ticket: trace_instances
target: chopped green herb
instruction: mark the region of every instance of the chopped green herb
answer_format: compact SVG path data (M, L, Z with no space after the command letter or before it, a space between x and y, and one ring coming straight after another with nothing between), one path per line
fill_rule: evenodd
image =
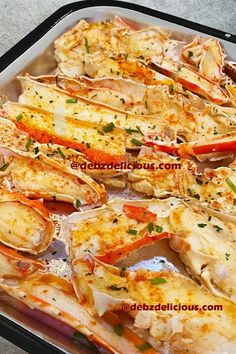
M132 140L131 138L131 143L137 146L141 146L144 144L138 140L133 138Z
M158 226L157 224L156 228L156 232L161 233L163 231L163 227L162 226Z
M125 102L124 98L120 98L120 100L124 105L125 103Z
M34 153L37 154L39 153L39 147L35 147L34 149Z
M200 195L195 193L195 191L189 188L187 190L190 194L190 195L196 199L200 200L198 199L200 199Z
M154 224L152 222L148 224L148 230L150 234L154 229Z
M230 254L226 253L225 252L226 260L229 260Z
M9 164L10 163L6 163L4 164L0 167L0 171L4 171L8 168Z
M208 221L211 221L212 216L209 216L208 219Z
M67 98L66 103L77 103L77 99L68 99Z
M126 129L125 129L128 134L137 133L140 131L134 129L128 128Z
M118 287L114 285L112 285L107 288L110 288L112 290L116 291L125 290L127 293L128 291L127 287Z
M140 134L144 136L144 135L139 126L136 126L137 129Z
M24 115L20 114L16 116L16 120L19 121L24 117L22 116Z
M198 185L202 185L203 182L199 179L197 178L196 177L196 181Z
M133 235L136 235L137 234L137 230L131 229L130 229L126 232Z
M145 343L137 346L137 348L142 352L143 352L153 347L147 342Z
M124 328L122 324L118 324L114 326L114 331L118 336L122 336L124 331Z
M98 353L99 353L99 351L94 343L87 338L84 334L77 332L76 331L73 335L74 338L80 340L85 340L88 346L93 352Z
M163 284L167 282L165 278L155 278L150 280L153 285Z
M106 132L110 132L114 130L115 126L113 122L112 122L107 125L103 127L103 131Z
M87 38L85 36L85 48L87 53L89 54L90 52L90 50Z
M188 58L191 58L193 56L193 52L192 51L188 51Z
M98 130L98 134L103 135L105 134L102 132L103 131Z
M226 182L233 192L236 193L236 185L229 179L231 178L226 178Z
M66 157L62 150L61 151L60 147L58 147L57 150L60 155L64 158Z
M30 145L32 142L31 136L27 141L25 147L26 145L26 149L29 150Z
M91 144L90 143L86 143L86 147L89 148L91 147Z
M145 99L145 108L148 109L147 99L146 101Z
M125 276L126 267L122 267L120 270L120 276L123 277Z
M98 95L96 94L95 94L90 98L92 99Z
M170 94L174 94L174 87L173 82L169 87L169 92Z
M203 227L207 226L207 224L201 223L197 225L201 228L205 228Z
M222 231L223 229L217 225L213 225L213 226L216 230L218 232Z
M76 203L76 208L80 208L82 204L81 204L80 200L77 200Z

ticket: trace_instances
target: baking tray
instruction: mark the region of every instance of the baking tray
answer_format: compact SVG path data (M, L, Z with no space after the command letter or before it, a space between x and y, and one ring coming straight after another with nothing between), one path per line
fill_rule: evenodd
M8 99L17 100L20 93L20 88L15 78L18 73L23 73L28 72L33 75L46 74L50 73L55 67L56 63L53 59L53 41L60 35L75 24L79 19L84 18L90 20L102 20L117 15L139 24L148 25L157 25L167 28L177 39L182 38L189 40L197 35L206 35L220 39L228 55L231 60L236 60L235 51L236 36L232 34L217 30L148 8L139 5L110 0L108 5L104 0L93 0L91 1L82 1L69 4L60 8L43 22L0 58L0 103ZM71 339L43 324L19 312L10 306L0 303L0 325L1 335L23 349L30 353L78 353L82 354L89 353L87 349L76 343Z

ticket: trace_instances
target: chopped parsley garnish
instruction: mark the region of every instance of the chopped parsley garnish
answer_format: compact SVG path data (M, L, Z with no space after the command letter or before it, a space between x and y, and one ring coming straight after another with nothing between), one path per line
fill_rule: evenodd
M155 279L151 279L150 282L154 285L163 284L167 282L165 278L153 278Z
M110 288L111 290L118 291L123 290L127 292L128 292L128 291L127 287L118 287L114 285L112 285L107 288Z
M73 335L74 338L79 340L83 340L86 341L86 342L88 346L93 352L98 353L99 353L99 351L94 343L87 338L84 334L77 332L76 331Z
M140 132L138 130L129 128L127 129L125 129L128 134L136 133Z
M173 82L169 87L169 92L170 94L174 94L174 87Z
M57 149L57 151L64 159L66 157L62 150L61 150L59 146Z
M137 129L140 134L144 136L144 135L139 126L136 126Z
M189 188L187 190L190 194L190 195L196 199L200 200L198 199L200 199L200 195L196 193L195 192L195 191Z
M110 132L114 130L115 126L113 122L112 122L107 125L103 127L103 131L106 132Z
M118 336L122 336L124 331L124 328L122 324L118 324L114 326L114 331Z
M213 225L213 226L216 230L218 232L222 231L223 229L217 225Z
M229 179L231 178L226 178L226 182L233 192L236 193L236 185Z
M96 94L95 94L90 98L92 99L98 95Z
M122 267L120 270L120 276L123 277L125 276L126 267Z
M39 153L39 147L35 147L34 149L34 153L37 154Z
M87 38L85 36L85 48L87 53L89 54L90 52L90 50Z
M196 177L196 181L198 185L202 185L203 182L199 179L197 178Z
M124 105L125 103L125 102L124 98L120 98L120 100Z
M193 56L193 52L192 51L188 51L188 58L191 58Z
M0 167L0 171L4 171L8 168L9 164L10 163L6 163L4 164Z
M86 147L89 148L91 147L91 144L90 143L86 143Z
M80 208L82 204L81 204L80 200L77 200L76 203L76 208Z
M161 233L163 231L163 227L162 226L158 226L157 224L156 228L156 232Z
M141 146L144 144L138 140L133 138L132 140L131 138L131 143L137 146Z
M67 98L66 103L77 103L77 99L68 99Z
M201 223L197 225L201 228L205 228L203 227L207 226L207 224Z
M102 132L103 131L98 130L98 134L103 135L105 134Z
M229 260L230 254L226 253L225 252L226 260Z
M130 234L135 235L137 234L137 230L133 229L129 229L127 232Z
M25 147L26 145L26 149L29 150L30 145L32 142L31 136L27 141Z
M152 222L148 224L148 229L149 233L153 232L154 228L154 224Z
M22 116L24 115L20 114L16 116L16 120L19 121L24 117Z
M147 342L145 343L137 346L137 348L142 352L143 352L153 347Z

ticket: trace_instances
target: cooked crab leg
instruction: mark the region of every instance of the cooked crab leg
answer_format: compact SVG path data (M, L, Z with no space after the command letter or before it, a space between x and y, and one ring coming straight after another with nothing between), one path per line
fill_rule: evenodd
M179 253L182 260L190 273L208 287L216 296L220 296L230 300L236 303L236 280L234 275L234 271L236 263L236 248L235 243L236 227L235 220L232 222L226 218L223 214L205 213L205 211L195 206L191 206L182 204L172 208L170 212L170 217L171 229L174 236L170 240L170 246Z
M220 211L229 215L235 215L236 211L236 187L235 162L226 167L221 167L214 169L207 168L203 173L199 173L196 165L193 161L170 156L161 152L154 152L150 149L144 148L140 153L139 158L133 162L142 164L143 169L134 169L128 174L128 178L131 184L130 187L138 192L142 192L148 195L159 197L170 195L186 198L190 198L206 205L210 208Z
M46 250L52 241L54 225L50 218L48 210L44 206L42 202L38 200L32 201L26 198L23 194L10 192L2 189L0 191L0 241L5 244L13 248L33 254L37 254Z
M162 239L171 237L166 226L167 212L163 212L171 205L178 204L178 199L171 198L164 201L157 200L135 200L115 199L102 206L101 208L86 212L75 213L64 220L65 231L68 237L70 245L70 253L71 259L79 258L89 251L97 258L107 263L114 264L120 260L126 258L128 254L139 249Z
M175 272L154 272L141 269L136 272L126 271L121 274L120 269L103 263L90 255L73 262L74 285L79 298L88 303L88 311L101 316L108 311L127 311L134 319L133 325L142 333L146 334L148 342L155 348L163 350L167 344L171 353L184 353L188 351L192 353L202 352L207 353L220 353L228 346L235 344L236 339L235 312L236 306L230 302L214 296L204 287L198 285L192 280ZM222 311L201 311L205 304L222 307ZM186 311L166 308L170 304L186 304ZM153 305L152 310L135 310L134 306L145 304L149 306ZM155 309L158 304L165 305L166 311ZM198 310L192 310L196 304Z
M159 87L154 96L160 101L157 113L145 116L141 115L127 114L127 112L122 111L93 102L81 96L71 95L63 90L43 84L25 77L21 79L23 87L23 93L20 97L20 102L27 104L32 104L38 107L43 106L53 114L58 107L62 107L66 115L75 117L93 123L98 123L106 125L112 124L117 127L124 129L127 135L126 142L127 148L137 149L142 145L142 141L146 139L151 139L158 142L158 140L171 141L175 139L176 135L184 136L187 141L198 140L204 136L213 137L217 134L228 133L235 128L235 118L225 114L216 112L212 112L210 107L206 106L200 110L192 104L186 101L184 97L177 94L172 97L167 86ZM151 103L155 104L153 97ZM139 86L136 90L139 91Z
M87 183L92 187L92 185L96 186L92 180L85 175L91 176L91 177L101 181L106 180L110 177L118 175L122 175L123 171L121 170L107 169L101 170L88 168L89 161L85 155L76 150L65 147L62 145L47 143L41 144L32 139L29 135L21 130L19 130L13 122L1 117L5 113L0 111L0 146L8 148L20 154L28 155L31 157L36 158L40 155L46 155L48 159L53 160L60 164L63 169L67 169L69 174L72 172L77 175L78 179ZM102 194L102 189L101 185L98 189ZM84 171L86 175L83 174Z
M90 316L84 306L77 300L71 283L67 280L41 270L39 265L34 261L16 254L6 248L0 247L0 261L1 277L0 288L14 299L13 306L17 306L20 310L33 317L38 318L42 321L54 326L65 334L76 337L81 333L90 340L114 353L119 354L123 353L123 347L131 354L140 354L141 352L137 345L145 343L143 339L127 328L126 329L126 335L121 337L115 333L116 323L116 318L108 319ZM148 354L159 354L154 349ZM17 302L17 300L28 306L20 306ZM26 269L22 278L22 267ZM37 309L41 314L37 316ZM41 315L45 313L45 318ZM7 263L8 267L4 268ZM52 320L49 321L50 316Z
M81 121L72 117L66 117L62 111L53 114L39 108L34 107L11 102L7 102L3 107L7 114L7 118L14 122L18 128L28 133L34 139L42 143L55 143L69 147L74 149L78 149L86 155L91 161L100 163L119 162L125 161L125 135L123 131L110 125L107 127L101 124Z
M83 206L101 205L106 199L106 193L103 186L98 185L93 179L79 170L74 171L71 167L62 165L56 161L40 153L35 157L34 153L32 154L3 147L0 146L0 156L2 160L0 168L0 185L10 190L22 192L27 196L31 198L44 198L47 200L55 200L73 203L76 208Z
M159 119L155 116L148 115L148 116L128 114L126 112L122 111L90 101L86 98L79 96L70 95L63 90L42 84L25 77L20 78L23 88L23 92L19 99L19 102L25 104L30 104L38 107L42 106L53 114L59 107L63 107L66 116L70 116L83 121L90 122L94 124L101 124L106 126L100 129L100 135L110 127L111 132L116 127L123 129L127 135L126 144L128 148L133 148L136 146L133 142L135 138L139 138L143 136L156 136L160 135L158 131L156 133L156 124L159 124L160 129L165 126L164 119Z

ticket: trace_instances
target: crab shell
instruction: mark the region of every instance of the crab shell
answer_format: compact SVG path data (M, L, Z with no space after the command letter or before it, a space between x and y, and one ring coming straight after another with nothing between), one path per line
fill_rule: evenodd
M64 227L64 231L69 241L70 255L71 259L81 258L85 253L90 252L99 259L110 264L114 264L127 257L127 255L143 247L154 243L164 238L171 237L168 226L168 216L171 205L179 204L179 200L172 198L164 200L150 199L152 200L129 200L116 198L99 208L89 211L74 213L64 219L63 223ZM153 231L148 229L149 223L153 223ZM155 228L154 222L158 225L157 232Z
M21 77L20 79L23 88L23 92L18 101L23 104L30 104L37 107L43 106L49 112L53 113L60 107L62 107L66 116L75 117L75 122L77 115L81 122L82 121L89 122L93 124L100 124L106 126L113 123L115 127L122 129L126 137L126 148L135 149L139 148L133 142L134 139L141 139L145 136L155 136L159 133L154 127L158 126L161 131L165 125L164 119L159 119L154 115L139 115L127 114L127 112L118 110L113 107L109 107L105 105L91 101L85 97L72 95L65 91L59 88L55 88L32 80L26 77ZM106 129L101 128L97 134L97 136L103 137ZM132 134L126 132L131 130ZM74 101L72 105L71 100Z
M18 191L23 193L30 198L44 198L47 200L54 200L72 203L77 209L79 200L79 206L88 206L101 205L106 199L106 194L103 185L99 185L90 177L79 170L74 170L68 165L64 164L52 159L39 152L36 157L34 153L19 151L17 148L11 149L0 146L0 155L4 161L3 165L8 167L0 172L0 177L1 185L10 190Z
M99 131L103 131L103 125L79 120L72 117L65 117L64 112L59 110L53 114L40 108L11 102L7 102L4 106L8 119L14 122L19 129L25 131L33 138L41 143L55 143L69 148L78 149L87 156L90 161L101 163L108 163L112 161L119 163L125 160L125 135L122 129L116 128L102 135L97 132ZM22 118L18 121L15 118L22 114ZM33 115L35 119L31 119Z
M180 254L180 257L186 266L188 271L203 284L208 287L213 294L236 303L236 283L234 275L234 271L236 263L236 248L235 244L236 240L235 236L236 232L236 218L228 218L219 213L212 212L207 208L203 208L196 203L190 204L182 204L171 209L170 216L171 231L174 236L169 241L171 247Z
M149 343L157 349L162 350L168 345L170 353L183 353L187 351L194 353L202 352L207 353L218 353L229 344L235 348L236 335L234 314L235 310L235 305L223 299L219 299L213 295L204 287L197 284L192 280L182 275L172 272L154 272L141 269L135 272L126 270L121 276L120 269L103 263L89 254L73 262L73 283L78 295L81 300L87 302L90 311L100 316L109 311L126 311L135 319L133 324L141 333L145 333ZM136 310L131 306L144 304L149 305L181 303L189 306L197 304L199 309L205 304L223 305L223 311L219 315L218 311L185 311L169 309L164 310Z
M221 212L225 215L236 216L235 195L232 185L236 185L235 164L233 163L227 167L221 167L214 169L207 168L203 173L199 173L196 164L190 160L174 157L162 152L155 152L150 148L143 148L138 158L135 162L143 165L143 169L133 169L128 175L128 179L130 183L130 187L136 191L144 193L151 196L162 197L170 195L185 198L189 198L194 201L198 201L204 205L210 208Z
M0 288L12 298L15 300L12 305L18 307L20 311L57 329L69 336L81 333L92 341L113 353L118 354L123 353L124 346L130 354L139 354L140 350L137 348L137 344L141 344L146 342L133 332L130 334L131 340L125 335L121 337L114 333L114 328L118 323L115 316L110 316L109 321L104 318L93 317L87 311L83 304L78 301L76 297L71 283L67 280L56 276L45 271L41 265L2 246L0 248L0 259L1 277ZM153 350L149 354L158 354L158 352ZM131 333L128 329L125 331Z
M223 70L225 55L220 44L219 40L210 39L206 40L202 38L195 38L192 42L188 44L183 48L182 55L183 59L189 63L189 64L194 66L198 69L200 74L211 80L215 82L221 83L223 79Z
M0 204L1 224L0 241L4 244L18 250L30 253L35 255L41 253L47 249L51 242L53 237L54 225L51 219L48 211L40 200L35 200L33 201L28 199L21 193L10 192L0 188Z

